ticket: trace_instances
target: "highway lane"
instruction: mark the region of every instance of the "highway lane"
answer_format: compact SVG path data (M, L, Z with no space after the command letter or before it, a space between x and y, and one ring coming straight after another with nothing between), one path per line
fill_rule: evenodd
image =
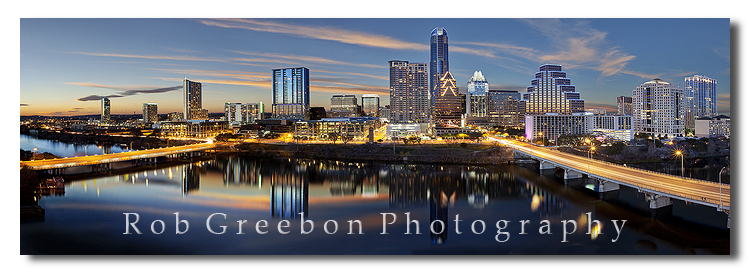
M728 209L731 203L730 190L730 185L722 184L706 181L686 178L631 168L620 165L597 160L573 155L516 141L495 139L505 145L549 161L575 169L585 174L589 173L610 179L629 184L637 188L650 189L655 191L678 196L697 201L715 204L719 204L719 200ZM721 194L719 191L721 186Z
M88 165L121 161L133 159L153 157L154 156L160 156L185 152L203 150L213 148L217 144L209 143L204 143L198 144L154 149L108 154L77 157L42 160L26 161L22 161L19 163L27 165L35 169L45 169L66 167Z

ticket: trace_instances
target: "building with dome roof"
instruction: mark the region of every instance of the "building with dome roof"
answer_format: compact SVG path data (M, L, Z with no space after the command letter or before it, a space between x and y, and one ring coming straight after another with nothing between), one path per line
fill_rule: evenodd
M466 117L487 117L487 92L489 88L489 84L483 75L481 71L475 71L468 83L466 105Z
M632 93L633 125L635 133L645 133L659 137L668 137L683 136L685 127L685 112L683 100L683 89L658 78L657 78L639 85Z

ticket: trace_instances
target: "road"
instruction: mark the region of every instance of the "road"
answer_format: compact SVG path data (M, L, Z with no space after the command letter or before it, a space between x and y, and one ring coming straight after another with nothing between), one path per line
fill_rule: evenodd
M681 197L702 203L719 204L720 200L725 210L729 210L730 204L730 185L670 175L633 168L588 158L564 153L547 148L535 146L513 140L490 138L507 146L534 156L573 168L585 174L589 173L595 176L599 176L631 185L635 188L642 188Z
M164 148L142 150L127 152L99 155L84 156L78 157L28 161L22 161L19 163L27 165L35 169L39 170L59 168L107 163L143 158L147 158L172 154L209 149L213 148L217 144L209 143L204 143L202 144L197 144Z

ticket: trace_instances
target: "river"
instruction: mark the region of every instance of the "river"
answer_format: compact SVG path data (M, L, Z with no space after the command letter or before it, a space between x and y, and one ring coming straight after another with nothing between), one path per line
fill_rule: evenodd
M676 201L666 216L649 211L644 195L630 189L622 189L614 195L603 196L587 189L588 179L569 180L567 186L551 172L540 173L529 166L503 164L491 168L453 165L359 163L327 160L297 159L259 159L246 156L219 156L213 159L174 166L161 166L122 174L67 181L64 196L43 196L38 204L47 211L44 220L21 224L21 254L401 254L729 254L729 233L726 229L726 216L710 208ZM603 233L595 237L597 226Z

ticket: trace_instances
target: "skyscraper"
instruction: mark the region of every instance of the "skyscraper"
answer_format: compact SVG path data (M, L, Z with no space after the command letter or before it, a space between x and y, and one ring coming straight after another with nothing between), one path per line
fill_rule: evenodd
M455 80L450 72L447 70L440 80L440 87L436 99L436 106L435 104L436 114L435 118L436 122L445 123L460 124L462 112L461 96L460 95Z
M487 92L489 88L489 84L483 75L481 71L475 71L468 83L466 105L466 112L467 116L472 117L487 117Z
M435 115L436 95L440 86L440 79L449 69L448 46L448 35L446 30L442 27L437 27L431 31L430 54L430 91L429 95L430 101L430 115Z
M693 77L684 77L684 90L686 118L685 122L687 128L695 129L695 120L704 117L713 117L718 115L716 103L716 80L702 75L694 75Z
M302 67L294 68L272 69L272 114L274 119L291 119L304 120L308 119L308 113L310 105L309 91L309 69Z
M523 117L520 111L519 102L521 99L521 94L517 91L488 90L487 95L487 116L489 122L496 126L518 127L523 121L524 123Z
M106 98L102 98L101 103L101 121L104 122L109 121L110 119L110 101L109 99L105 97Z
M633 125L635 133L643 133L652 134L658 137L668 136L667 137L681 136L685 127L684 117L685 113L682 89L658 78L644 83L637 87L633 92L632 100L633 114Z
M618 115L632 115L632 97L620 96L617 99Z
M580 99L580 93L575 91L575 87L562 69L562 65L545 64L540 66L539 72L535 73L535 79L531 80L531 85L527 87L527 93L523 94L523 99L525 102L525 115L542 115L547 113L570 114L584 111L584 100Z
M157 103L143 103L143 112L142 116L144 124L145 123L152 123L158 121L157 110Z
M185 78L183 82L183 117L187 120L193 120L200 119L202 115L202 84L198 82L191 81Z
M390 70L390 81L391 121L396 122L428 122L430 114L429 75L427 63L410 63L407 61L400 61L394 60L389 62Z
M362 96L362 109L363 113L367 116L374 117L379 117L380 100L379 96L376 94L365 94L363 95Z

